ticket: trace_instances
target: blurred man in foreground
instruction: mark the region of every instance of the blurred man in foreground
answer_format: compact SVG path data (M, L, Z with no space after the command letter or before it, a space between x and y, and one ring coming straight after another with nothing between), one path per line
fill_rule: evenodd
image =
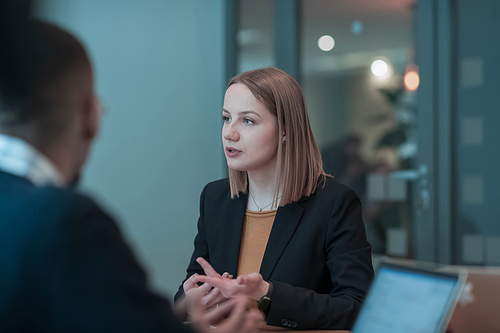
M115 222L91 199L75 192L67 186L75 183L98 131L100 119L99 102L94 92L93 75L89 59L82 45L70 34L56 26L40 22L30 22L32 33L25 39L29 44L20 57L22 64L18 79L9 64L1 63L0 90L0 226L0 331L101 332L191 332L191 328L180 322L174 315L167 301L151 292L147 285L146 276L130 249L125 243ZM246 310L244 299L234 299L209 312L199 301L211 286L204 285L187 294L178 311L188 313L192 328L199 332L250 332L259 318L258 312ZM21 84L11 85L14 80Z

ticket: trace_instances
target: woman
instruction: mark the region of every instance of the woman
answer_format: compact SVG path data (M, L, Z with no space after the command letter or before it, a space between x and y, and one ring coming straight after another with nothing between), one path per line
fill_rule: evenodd
M239 74L231 80L224 98L222 139L230 178L208 183L201 195L200 215L194 253L187 270L187 277L176 296L177 300L185 290L198 287L200 281L214 287L204 300L208 307L217 304L227 298L243 294L257 301L259 309L264 312L268 325L291 327L298 329L328 328L333 329L350 329L368 289L373 275L369 244L366 240L359 199L352 190L338 183L324 173L320 153L313 137L301 88L291 76L276 68L265 68Z

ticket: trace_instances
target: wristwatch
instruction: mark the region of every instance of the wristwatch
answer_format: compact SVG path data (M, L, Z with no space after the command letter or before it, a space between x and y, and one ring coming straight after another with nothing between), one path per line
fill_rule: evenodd
M258 301L257 306L260 311L265 312L269 308L271 301L272 292L273 288L273 283L271 282L269 282L269 286L267 294L265 295Z

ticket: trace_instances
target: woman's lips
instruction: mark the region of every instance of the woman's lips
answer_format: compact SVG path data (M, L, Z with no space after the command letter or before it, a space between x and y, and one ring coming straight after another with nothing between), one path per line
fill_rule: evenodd
M242 153L243 152L232 147L226 147L225 149L227 157L236 157Z

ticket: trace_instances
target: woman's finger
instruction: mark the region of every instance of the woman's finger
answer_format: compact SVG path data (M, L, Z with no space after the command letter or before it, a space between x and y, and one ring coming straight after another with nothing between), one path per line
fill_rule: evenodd
M238 309L241 317L242 310L247 306L242 303L240 299L231 299L227 301L219 305L220 306L208 313L207 318L211 325L216 325L222 320L228 317L228 315L234 313Z
M207 308L210 308L220 303L225 300L225 298L222 294L219 288L214 288L203 298L203 302Z
M202 282L207 283L219 289L224 297L229 298L239 294L240 293L239 289L241 289L236 280L232 280L212 277L200 275L195 278L195 282Z
M211 284L205 283L204 284L198 287L198 289L199 289L201 293L206 294L208 294L213 287Z
M236 280L237 284L240 288L239 289L241 293L254 299L259 300L263 296L267 294L269 286L269 283L263 280L262 276L258 273L251 273L247 275L242 275L238 276Z
M217 305L216 306L221 304L222 303L223 303L229 299L223 296L222 292L221 292L218 297L214 300L213 305Z
M196 259L197 263L202 267L204 271L207 276L216 277L221 277L205 259L201 257L200 257Z
M224 303L216 311L212 311L213 316L211 316L210 321L213 325L217 325L216 332L234 332L247 333L255 331L255 328L259 320L263 320L262 316L255 310L247 311L247 300L244 298L237 298ZM223 318L226 318L221 322L219 321Z
M206 284L208 283L214 287L218 288L222 290L229 284L231 280L225 280L218 277L214 277L203 275L199 275L194 278L194 281L197 283L202 282Z
M251 273L247 275L241 275L236 278L237 282L242 285L247 285L251 287L259 285L262 281L262 276L258 273Z
M195 277L199 275L196 273L192 275L183 283L183 287L184 291L185 292L193 288L198 287L196 282L195 281Z

